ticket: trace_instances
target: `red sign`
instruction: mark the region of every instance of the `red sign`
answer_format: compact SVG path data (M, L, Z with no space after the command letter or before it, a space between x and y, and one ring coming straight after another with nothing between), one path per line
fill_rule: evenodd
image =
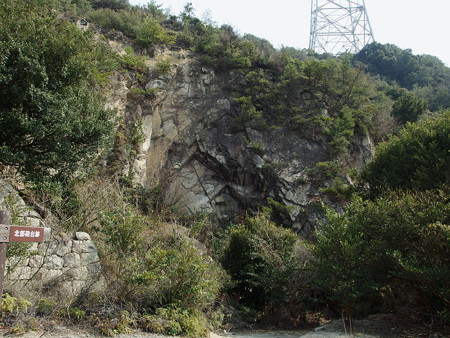
M40 227L18 226L10 225L9 242L44 242L44 229L46 228Z

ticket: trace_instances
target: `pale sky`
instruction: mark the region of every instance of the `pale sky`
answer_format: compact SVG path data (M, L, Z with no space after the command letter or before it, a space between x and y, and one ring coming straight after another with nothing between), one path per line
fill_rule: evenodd
M284 46L294 47L299 49L308 48L310 24L311 0L280 0L274 1L250 0L157 0L156 4L161 4L163 8L168 8L172 14L178 15L182 11L185 4L191 2L195 10L195 15L202 20L209 12L209 17L219 25L224 24L230 24L239 34L249 33L268 40L277 48ZM376 41L382 43L392 43L403 49L410 48L414 54L427 54L439 57L446 65L450 67L450 0L364 0ZM130 4L141 5L150 2L146 0L129 0Z

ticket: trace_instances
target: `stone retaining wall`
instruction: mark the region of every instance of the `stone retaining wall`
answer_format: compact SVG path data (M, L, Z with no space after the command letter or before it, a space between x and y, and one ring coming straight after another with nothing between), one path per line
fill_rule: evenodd
M100 280L101 270L98 253L95 245L88 234L83 232L78 232L73 235L55 237L45 243L33 243L30 251L34 253L28 257L16 257L8 258L6 264L5 291L24 296L38 295L46 295L69 299L76 297L86 288L90 288Z

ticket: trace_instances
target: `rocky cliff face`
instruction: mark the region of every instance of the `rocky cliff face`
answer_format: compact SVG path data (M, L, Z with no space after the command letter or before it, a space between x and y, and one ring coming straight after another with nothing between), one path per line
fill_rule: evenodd
M130 95L130 89L135 85L129 76L122 75L113 79L114 88L109 103L123 113L128 126L140 122L144 138L134 156L130 156L126 170L134 173L134 181L144 185L152 185L164 181L166 203L180 203L191 212L210 212L220 221L229 221L235 219L247 208L256 208L271 201L277 216L284 224L291 227L305 238L310 238L313 230L321 216L320 201L332 204L328 197L322 194L320 189L331 184L330 177L311 179L311 174L317 163L330 160L324 140L315 140L299 137L301 133L287 128L276 129L270 128L259 130L243 126L238 122L236 108L232 100L231 84L242 81L239 75L233 71L216 74L212 69L202 66L193 53L181 50L159 50L150 58L145 90L157 93L151 97L144 95L137 97ZM371 139L365 138L360 140L347 157L346 164L352 167L361 167L373 154ZM163 58L169 60L172 68L164 75L157 76L154 70L155 60Z

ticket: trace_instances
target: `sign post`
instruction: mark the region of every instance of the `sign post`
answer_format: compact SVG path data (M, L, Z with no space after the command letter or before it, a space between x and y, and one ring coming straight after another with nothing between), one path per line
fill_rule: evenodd
M7 248L7 242L0 242L0 310L1 312L2 300L3 290L3 286L5 271L6 258ZM5 224L5 225L9 224L9 218L10 220L9 212L6 210L0 210L0 224ZM1 237L0 239L4 241L4 237Z
M0 210L0 310L1 310L5 269L6 262L7 244L9 242L44 242L45 239L49 237L51 230L50 228L39 227L23 226L9 225L10 217L8 210Z

